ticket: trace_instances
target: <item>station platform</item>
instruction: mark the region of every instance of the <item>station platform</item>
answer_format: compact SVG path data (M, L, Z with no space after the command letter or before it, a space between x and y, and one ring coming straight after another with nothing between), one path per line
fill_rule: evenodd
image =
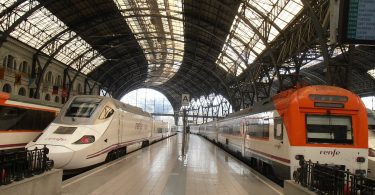
M121 159L111 162L77 176L64 181L62 188L62 194L68 195L93 194L156 194L178 195L191 194L197 195L204 194L234 194L238 195L245 194L254 194L258 195L265 194L269 195L274 194L282 194L283 189L279 186L253 170L248 166L208 141L201 137L196 135L188 135L186 150L186 155L181 157L182 138L182 134L178 134L169 138L127 155Z

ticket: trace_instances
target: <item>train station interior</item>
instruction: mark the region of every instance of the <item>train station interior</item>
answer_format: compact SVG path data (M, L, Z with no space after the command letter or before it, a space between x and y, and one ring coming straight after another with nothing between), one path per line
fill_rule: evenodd
M375 1L369 0L116 0L0 0L0 194L56 194L71 195L94 194L162 194L170 195L199 194L375 194Z

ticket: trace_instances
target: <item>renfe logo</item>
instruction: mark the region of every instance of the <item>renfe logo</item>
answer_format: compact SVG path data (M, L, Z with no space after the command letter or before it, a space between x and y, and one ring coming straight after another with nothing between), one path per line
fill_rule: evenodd
M334 151L320 151L320 154L328 156L332 156L333 157L340 154L340 151L336 151L336 149L332 150Z

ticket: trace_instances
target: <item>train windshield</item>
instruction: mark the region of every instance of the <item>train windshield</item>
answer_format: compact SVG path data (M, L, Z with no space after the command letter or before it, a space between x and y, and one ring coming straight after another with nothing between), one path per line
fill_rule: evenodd
M348 144L353 144L353 137L351 117L349 116L343 116L321 115L306 115L307 141L309 143L325 143Z
M90 118L102 100L101 98L83 97L78 97L74 99L67 110L65 116L72 117L81 117Z

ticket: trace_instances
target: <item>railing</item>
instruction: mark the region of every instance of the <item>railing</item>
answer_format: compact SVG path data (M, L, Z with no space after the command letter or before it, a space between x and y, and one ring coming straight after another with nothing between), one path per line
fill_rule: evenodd
M4 185L12 183L14 181L19 181L25 178L32 177L33 175L37 175L49 170L53 167L53 161L48 159L47 155L49 150L44 145L44 148L40 149L35 148L34 150L29 150L15 151L9 152L11 151L0 151L0 185Z
M354 174L349 172L349 170L342 170L342 166L331 166L326 164L312 163L311 161L307 161L301 160L299 165L301 166L298 170L294 172L293 176L295 181L305 187L319 194L336 195L370 195L375 194L375 180L369 179L361 174Z

